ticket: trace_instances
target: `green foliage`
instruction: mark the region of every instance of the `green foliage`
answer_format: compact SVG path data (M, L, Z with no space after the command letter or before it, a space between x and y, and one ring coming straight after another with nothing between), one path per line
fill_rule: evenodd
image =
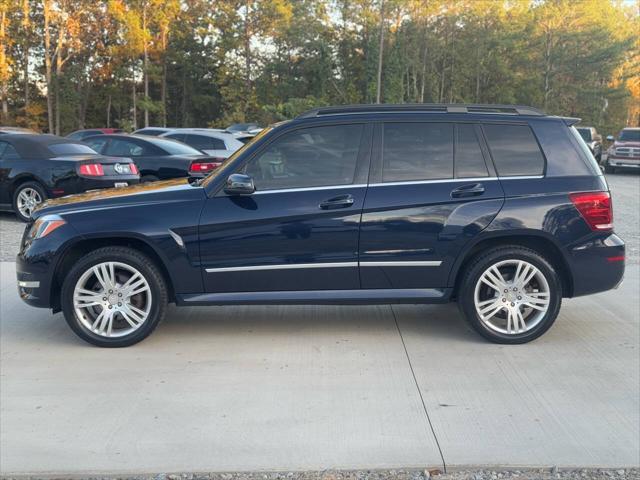
M606 134L640 121L640 22L637 7L613 0L392 0L368 0L50 0L54 12L65 10L68 19L52 17L50 27L51 51L64 51L65 63L59 74L53 57L54 79L58 78L56 109L60 112L60 128L63 133L81 127L117 126L132 129L134 114L140 127L146 110L151 125L222 127L237 121L275 122L292 117L319 105L375 102L381 32L383 36L381 91L382 102L522 103L546 109L549 113L582 117L585 124L592 124ZM17 0L0 3L6 12L4 52L0 90L8 107L8 122L45 128L47 107L44 74L43 0ZM65 38L64 48L57 50L59 38ZM60 28L75 26L60 37ZM25 64L29 64L29 78L24 77ZM150 87L145 97L145 76Z

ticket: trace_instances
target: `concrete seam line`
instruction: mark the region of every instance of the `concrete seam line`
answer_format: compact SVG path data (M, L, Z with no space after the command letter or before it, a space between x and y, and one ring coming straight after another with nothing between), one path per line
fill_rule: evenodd
M415 373L407 348L407 347L398 322L393 305L390 305L391 310L396 327L407 359L410 370L424 410L431 432L434 438L442 461L444 473L447 473L447 468L443 453L431 420L419 385Z

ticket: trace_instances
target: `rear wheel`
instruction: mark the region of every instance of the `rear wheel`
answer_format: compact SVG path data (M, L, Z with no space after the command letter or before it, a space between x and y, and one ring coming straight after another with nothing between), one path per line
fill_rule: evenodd
M555 320L559 312L562 296L562 284L552 265L540 254L527 248L516 246L506 246L492 249L478 256L469 266L462 281L459 299L461 310L473 328L486 338L496 343L511 344L525 343L535 339L547 331Z
M136 250L122 247L105 247L97 250L82 258L67 275L62 288L62 308L67 322L74 332L83 339L95 345L106 347L122 347L132 345L146 338L155 328L165 315L167 300L167 290L164 279L153 261Z
M15 191L13 200L14 210L19 219L25 222L29 221L35 208L47 199L46 193L43 187L39 183L32 181L21 184Z

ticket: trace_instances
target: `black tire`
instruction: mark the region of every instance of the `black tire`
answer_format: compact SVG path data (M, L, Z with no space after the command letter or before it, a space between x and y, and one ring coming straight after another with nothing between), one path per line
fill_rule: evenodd
M610 174L615 174L616 172L616 168L610 165L607 160L604 166L605 173Z
M105 247L96 250L82 257L66 275L61 292L61 305L66 320L71 329L82 339L94 345L102 347L126 347L139 342L151 334L165 316L168 299L167 288L164 278L157 266L151 259L137 250L125 247ZM76 284L84 273L89 269L103 262L119 262L135 268L146 280L150 288L152 301L148 316L139 328L126 336L110 338L95 333L83 324L76 314L73 303L73 295Z
M29 181L19 185L15 190L13 196L13 209L18 219L24 222L30 221L30 217L23 214L20 210L18 206L18 198L21 193L22 192L28 189L31 189L37 192L40 197L43 203L47 198L46 190L44 188L41 184L35 181Z
M529 342L537 338L543 334L552 326L558 315L562 301L562 283L552 264L546 258L536 251L520 246L513 245L492 248L477 255L466 268L458 292L458 304L465 318L475 330L487 339L495 343L504 344L521 344ZM529 330L522 333L501 333L487 326L481 319L475 307L474 298L476 286L484 272L493 265L504 260L523 260L536 267L543 275L549 285L549 304L546 312L540 321Z
M159 181L159 178L153 175L145 175L141 177L140 182L140 183L144 183L155 182Z

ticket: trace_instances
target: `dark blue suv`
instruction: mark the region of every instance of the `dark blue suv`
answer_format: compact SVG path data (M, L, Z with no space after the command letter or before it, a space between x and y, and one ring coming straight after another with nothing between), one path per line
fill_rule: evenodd
M33 215L33 223L27 227L17 261L18 292L28 304L63 311L69 326L82 338L101 347L130 346L149 335L165 315L168 301L179 305L440 303L455 300L472 326L487 339L501 343L525 343L543 334L557 318L562 299L615 288L623 278L625 246L613 232L611 200L608 186L587 146L573 126L579 119L550 116L529 107L466 105L364 105L316 109L265 130L204 180L181 179L72 196L48 202Z

